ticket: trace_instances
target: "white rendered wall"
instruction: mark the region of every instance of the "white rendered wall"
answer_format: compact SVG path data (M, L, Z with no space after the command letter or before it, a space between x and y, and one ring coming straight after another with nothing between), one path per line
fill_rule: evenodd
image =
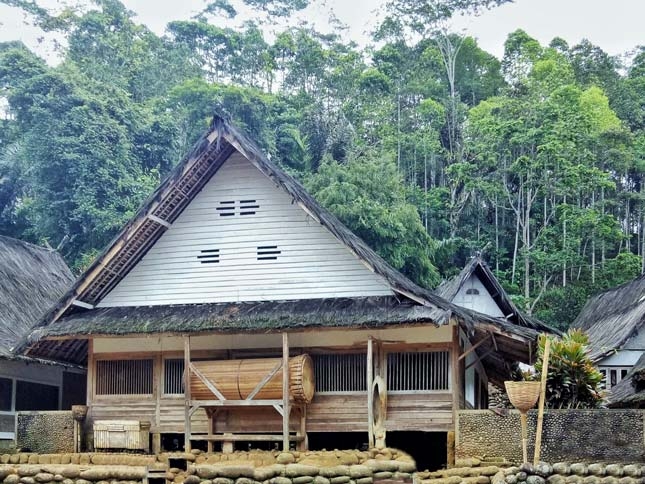
M464 283L455 297L452 301L456 305L470 309L495 317L505 317L491 295L476 275L472 274ZM480 294L467 294L468 290L474 290Z

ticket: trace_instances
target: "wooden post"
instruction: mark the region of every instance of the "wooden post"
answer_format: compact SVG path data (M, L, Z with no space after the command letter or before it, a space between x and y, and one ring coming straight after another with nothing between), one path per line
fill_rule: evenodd
M534 455L534 465L538 464L540 457L542 434L543 421L545 401L546 384L548 373L548 368L550 349L550 340L548 336L545 336L545 345L541 378L541 390L540 394L538 416L536 432L536 437Z
M456 323L453 327L453 332L451 358L452 401L453 419L453 426L457 419L457 415L460 405L461 386L460 371L460 363L459 356L460 350L459 331L459 327Z
M283 359L282 363L283 377L282 383L283 403L283 451L289 451L289 419L290 413L289 390L289 350L288 333L282 333L283 351Z
M369 335L367 343L367 391L368 437L368 446L370 449L374 447L374 431L373 426L374 422L373 407L373 392L372 388L373 382L373 338Z
M307 407L305 404L301 404L299 408L300 412L300 422L299 435L302 439L297 444L297 450L302 451L308 451L308 439L306 429L306 423Z
M215 409L211 408L205 408L208 420L208 427L207 432L209 437L213 437L214 419ZM208 439L207 444L207 452L212 454L213 450L213 441Z
M88 412L90 412L91 407L94 394L95 364L93 348L93 338L88 339L87 358L87 379L86 400L86 404L88 407Z
M191 398L190 379L190 341L189 336L184 336L184 383L185 405L184 411L185 421L185 436L184 434L185 442L185 452L191 452L191 447L190 439L191 437L191 426L190 403Z

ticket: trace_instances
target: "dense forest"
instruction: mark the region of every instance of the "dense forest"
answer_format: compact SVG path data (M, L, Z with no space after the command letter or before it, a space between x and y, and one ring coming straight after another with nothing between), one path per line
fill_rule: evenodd
M479 48L475 39L449 31L447 21L456 14L473 15L509 0L391 0L368 48L344 40L342 26L324 35L306 23L280 30L275 27L309 4L306 0L215 0L193 19L170 22L163 37L151 32L117 0L95 0L89 5L49 11L32 0L0 0L1 4L21 8L33 24L61 38L61 61L53 67L19 42L0 43L0 233L58 248L76 272L80 271L114 235L207 126L214 111L230 117L260 143L272 159L302 181L315 197L398 269L429 289L459 271L469 256L480 251L522 308L547 322L565 329L590 294L634 278L644 271L645 240L645 47L637 47L623 62L587 41L571 46L558 37L544 46L521 30L509 33L501 61ZM246 14L240 27L226 27L242 5Z

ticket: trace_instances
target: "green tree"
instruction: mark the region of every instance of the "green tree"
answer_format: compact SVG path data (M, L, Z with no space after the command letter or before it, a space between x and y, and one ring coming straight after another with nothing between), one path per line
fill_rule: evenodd
M423 286L434 287L439 281L439 275L431 260L436 244L426 233L416 208L407 201L405 188L393 162L375 154L367 154L343 164L328 159L321 166L319 172L306 180L306 186L319 202L336 216L394 267L401 271Z

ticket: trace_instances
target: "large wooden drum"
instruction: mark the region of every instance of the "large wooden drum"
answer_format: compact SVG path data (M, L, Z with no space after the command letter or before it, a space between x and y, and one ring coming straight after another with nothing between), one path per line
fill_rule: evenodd
M244 400L268 374L281 362L282 358L264 358L258 359L223 360L205 361L195 361L191 364L213 384L226 399L237 400ZM299 403L310 403L313 397L315 385L313 363L310 355L300 355L289 359L289 388L290 398ZM282 368L264 386L253 399L282 399ZM191 398L195 400L213 400L218 399L197 375L191 372Z

